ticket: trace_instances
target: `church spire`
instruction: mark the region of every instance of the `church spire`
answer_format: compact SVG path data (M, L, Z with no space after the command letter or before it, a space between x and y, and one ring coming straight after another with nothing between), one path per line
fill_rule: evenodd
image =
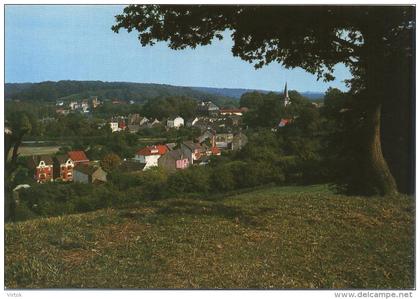
M290 99L288 94L287 83L286 81L284 91L284 106L288 106L286 105L290 104Z

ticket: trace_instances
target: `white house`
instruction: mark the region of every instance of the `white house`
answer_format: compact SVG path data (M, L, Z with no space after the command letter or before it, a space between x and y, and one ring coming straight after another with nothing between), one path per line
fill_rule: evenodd
M182 126L184 126L184 119L181 117L179 116L173 119L168 119L167 122L167 127L170 128L178 128Z
M168 147L165 145L155 145L153 146L147 146L138 150L134 158L137 161L145 164L145 166L143 170L146 170L152 167L157 167L158 165L158 159L167 152L169 151Z
M71 110L75 110L79 108L79 105L77 101L71 101L69 104L69 106Z
M109 122L109 126L110 126L112 132L120 131L119 125L118 122Z

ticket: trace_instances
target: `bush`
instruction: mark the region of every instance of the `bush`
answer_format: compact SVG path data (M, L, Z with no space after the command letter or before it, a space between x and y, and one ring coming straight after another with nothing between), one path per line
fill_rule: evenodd
M17 203L15 209L15 221L21 221L36 218L37 216L27 205L26 203Z
M185 194L197 193L206 194L210 189L210 177L206 167L192 167L187 169L179 171L169 176L167 184L167 188L169 195L174 196Z
M225 165L221 165L221 166L211 169L210 179L211 185L211 189L217 192L221 192L233 190L235 186L235 179L233 174L231 170L228 166Z
M142 194L145 199L157 199L165 197L166 193L166 188L168 177L168 175L166 171L158 167L154 167L144 172L138 176L139 182L138 180L138 184L142 189Z

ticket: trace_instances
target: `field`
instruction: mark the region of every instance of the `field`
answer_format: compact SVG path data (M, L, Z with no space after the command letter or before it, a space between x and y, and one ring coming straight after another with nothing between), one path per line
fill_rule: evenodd
M52 155L59 151L59 146L23 146L19 147L18 152L21 156L41 155ZM10 151L9 156L11 156L11 152Z
M334 194L324 186L303 187L274 187L213 200L178 199L144 202L130 208L101 210L96 212L35 220L5 225L5 288L236 288L382 288L414 288L414 198L401 195L387 198L348 197Z

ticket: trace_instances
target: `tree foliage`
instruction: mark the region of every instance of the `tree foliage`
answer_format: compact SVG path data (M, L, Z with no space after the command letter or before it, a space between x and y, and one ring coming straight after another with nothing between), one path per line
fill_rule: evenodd
M113 170L118 166L121 164L121 158L117 155L113 153L111 153L106 155L101 159L100 164L104 171L109 172Z
M396 70L394 62L412 60L413 54L414 8L409 6L232 6L208 6L130 5L124 9L123 13L116 16L116 24L111 28L116 32L123 28L130 32L134 30L138 32L139 41L143 46L152 45L160 41L166 41L171 49L193 48L211 43L214 38L222 40L224 31L230 30L233 43L232 54L254 64L258 68L276 61L287 68L300 67L326 81L334 79L333 71L336 64L341 63L350 68L353 78L347 82L351 87L350 92L361 101L363 110L362 133L357 140L363 153L359 162L364 168L360 173L374 190L381 194L396 193L396 184L382 153L380 129L382 105L387 101L388 93L401 74L407 74L408 68Z

